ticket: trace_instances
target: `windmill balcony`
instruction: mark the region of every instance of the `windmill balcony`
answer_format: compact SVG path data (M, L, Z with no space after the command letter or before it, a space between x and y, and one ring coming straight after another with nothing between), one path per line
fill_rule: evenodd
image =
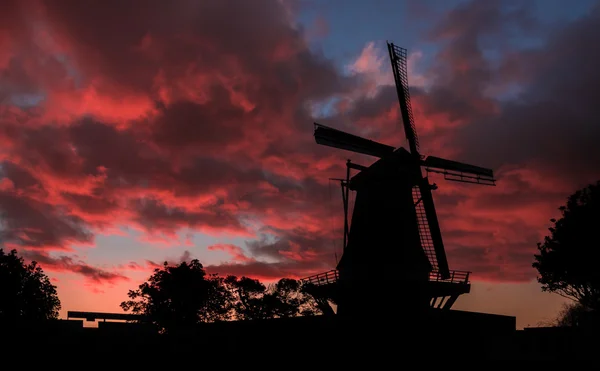
M430 272L429 279L430 282L443 282L463 284L469 284L469 277L471 272L465 271L453 270L455 271L450 271L450 277L446 279L442 279L441 275L438 271L434 271Z
M431 271L429 275L429 281L426 289L430 302L430 306L433 308L450 309L460 295L465 294L470 292L470 282L469 280L471 271L450 271L450 276L442 279L442 275L437 271ZM332 299L335 303L339 288L338 282L340 273L336 270L329 271L307 277L300 280L315 298L324 299Z
M324 272L301 279L301 282L305 284L312 284L316 286L326 285L336 283L339 278L339 274L337 270L333 270Z
M439 282L459 284L469 284L470 271L463 271L455 270L450 272L450 277L444 280L438 271L434 271L430 272L429 279L430 282ZM334 284L339 280L339 273L336 269L306 277L300 280L303 283L318 286Z

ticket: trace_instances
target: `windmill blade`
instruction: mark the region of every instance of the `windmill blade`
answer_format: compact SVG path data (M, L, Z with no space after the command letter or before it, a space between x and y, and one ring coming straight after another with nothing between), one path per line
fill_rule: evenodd
M377 157L383 157L392 154L396 148L370 140L351 134L319 124L315 122L315 128L314 135L317 143L323 145Z
M418 156L418 149L419 145L412 110L408 83L407 70L407 50L399 47L391 43L387 43L391 63L395 82L400 109L404 127L405 135L409 144L410 151L413 156Z
M446 279L450 277L448 264L440 228L434 204L431 188L427 179L428 178L422 178L418 185L420 192L421 199L420 202L422 203L426 218L426 229L421 231L421 241L422 245L428 242L432 244L435 254L437 268L442 279ZM427 232L427 228L430 236L426 236ZM423 246L424 250L429 246Z
M458 180L467 181L462 179L472 179L468 181L470 182L485 184L491 183L492 186L495 181L493 171L490 169L472 165L445 159L433 156L429 156L421 162L422 165L428 168L427 170L441 173L447 176L450 176L449 180ZM452 177L457 177L457 179L453 179Z

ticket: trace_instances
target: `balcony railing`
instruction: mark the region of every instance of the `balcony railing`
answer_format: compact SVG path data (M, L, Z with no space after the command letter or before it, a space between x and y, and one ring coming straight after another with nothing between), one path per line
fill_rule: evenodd
M443 279L438 271L434 271L430 272L429 281L437 282L460 283L465 284L469 283L469 277L471 272L467 271L460 271L454 270L456 271L450 271L450 277L446 279Z
M459 284L469 284L470 271L460 271L454 270L456 271L450 271L450 277L446 279L443 279L438 271L434 271L430 272L429 279L430 282L443 282ZM301 279L301 282L307 284L312 284L318 286L336 283L339 278L339 272L336 270L332 270L325 272L314 275Z
M301 279L302 283L312 284L316 286L326 285L332 283L336 283L339 278L339 272L336 270L332 270L330 271L324 272Z

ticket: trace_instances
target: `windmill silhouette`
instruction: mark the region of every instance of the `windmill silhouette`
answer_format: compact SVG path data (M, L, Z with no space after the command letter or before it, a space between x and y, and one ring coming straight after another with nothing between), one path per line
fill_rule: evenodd
M332 299L337 305L338 315L374 314L381 311L381 300L392 295L403 300L394 300L400 308L421 310L431 307L449 310L459 295L470 292L469 271L450 271L431 191L438 188L436 184L430 184L427 176L428 172L441 173L448 180L486 185L495 185L493 170L437 157L421 155L411 105L407 73L407 50L387 42L405 134L410 149L397 148L315 123L314 137L318 144L377 157L377 161L367 167L347 161L346 179L340 179L344 209L344 250L336 270L308 277L303 280L324 309L327 305L327 300ZM350 225L348 221L349 191L357 192ZM351 170L359 170L357 174L351 177ZM423 167L427 173L423 177Z

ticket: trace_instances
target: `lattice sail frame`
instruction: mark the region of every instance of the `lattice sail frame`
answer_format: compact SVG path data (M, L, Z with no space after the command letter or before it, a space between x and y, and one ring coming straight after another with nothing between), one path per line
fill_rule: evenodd
M393 73L396 85L398 99L401 110L405 133L409 146L411 154L414 156L418 156L419 144L412 109L408 82L408 78L407 57L408 59L407 49L399 47L391 43L388 43L388 49L392 66Z

